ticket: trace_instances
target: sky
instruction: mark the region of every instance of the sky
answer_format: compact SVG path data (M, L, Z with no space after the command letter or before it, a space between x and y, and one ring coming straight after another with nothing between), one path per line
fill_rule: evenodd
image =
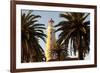
M45 24L46 29L48 26L48 21L52 18L54 21L54 25L58 24L60 21L64 20L62 17L61 19L59 15L64 12L54 11L49 11L37 10L33 10L32 14L33 13L35 15L40 15L41 17L42 18L37 18L38 22L38 23ZM39 42L45 52L46 46L46 45L41 39L40 42ZM58 32L55 34L56 38L57 39L60 32ZM28 10L22 10L22 13L25 13L26 12L27 14ZM46 34L47 32L45 29L44 33Z
M52 18L54 21L54 25L58 24L60 21L64 20L64 18L60 18L60 14L65 12L57 11L49 11L37 10L33 10L32 14L33 13L35 15L40 15L42 17L37 19L38 21L38 23L45 24L46 29L48 26L48 21ZM46 43L44 43L41 39L40 42L39 42L45 52L46 49ZM58 32L55 34L56 38L57 40L58 38L58 36L60 32ZM22 10L22 12L27 12L29 10ZM89 20L90 19L90 15L89 18L88 16L86 20ZM48 31L44 31L46 35L47 32Z
M54 25L58 24L59 22L63 20L64 19L59 18L59 14L63 13L61 12L57 11L59 12L55 11L36 11L38 10L33 11L33 14L38 15L39 15L42 17L38 19L40 20L38 22L46 25L45 26L47 29L48 25L48 21L52 18L54 21ZM40 43L42 47L44 50L44 52L46 48L46 44L41 40L40 39ZM55 34L56 38L58 38L59 32ZM44 32L47 33L47 31Z

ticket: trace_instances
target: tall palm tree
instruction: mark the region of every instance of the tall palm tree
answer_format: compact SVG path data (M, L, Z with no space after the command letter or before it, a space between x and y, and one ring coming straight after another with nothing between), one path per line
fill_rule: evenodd
M89 53L90 47L89 48L90 40L90 22L91 21L87 20L87 18L89 15L89 13L80 13L70 12L67 12L60 14L60 17L64 18L66 20L64 20L60 22L54 27L58 27L59 28L55 31L58 32L56 31L61 31L60 35L59 33L59 38L57 42L62 45L66 45L66 47L64 48L68 49L69 40L71 42L70 45L71 46L70 50L71 50L73 49L74 53L75 56L77 51L78 51L78 55L80 60L83 60L88 53ZM69 52L71 53L73 51Z
M45 36L44 31L45 27L44 26L46 25L42 24L39 24L37 18L38 18L42 17L38 15L35 15L31 12L34 12L30 10L25 12L23 10L21 13L21 45L22 43L21 50L21 62L38 62L46 60L45 59L44 53L43 49L39 43L39 39L42 39L45 43L45 39L46 35Z

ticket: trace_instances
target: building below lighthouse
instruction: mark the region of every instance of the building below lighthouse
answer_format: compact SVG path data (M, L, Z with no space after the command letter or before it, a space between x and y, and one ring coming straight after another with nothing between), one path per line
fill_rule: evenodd
M57 54L54 50L58 49L57 48L56 40L55 35L55 30L53 24L54 26L54 20L53 22L52 17L48 22L47 33L46 46L46 52L45 53L46 57L46 61L57 61Z

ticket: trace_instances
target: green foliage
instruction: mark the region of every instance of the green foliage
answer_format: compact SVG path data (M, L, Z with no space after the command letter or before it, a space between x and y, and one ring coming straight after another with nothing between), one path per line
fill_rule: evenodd
M39 43L39 39L42 39L45 43L45 40L46 34L44 34L45 26L44 28L45 24L42 24L38 23L38 22L37 18L41 18L41 16L37 15L35 15L31 12L34 12L30 10L28 12L24 12L24 14L22 11L21 16L21 41L22 45L20 46L22 46L21 51L22 49L21 54L21 62L38 62L45 61L45 55L43 49Z
M66 19L60 22L55 27L59 28L56 30L56 32L61 31L60 35L59 33L59 38L57 42L58 43L62 45L66 45L65 48L68 49L69 40L71 40L71 44L70 42L71 45L74 49L74 55L76 55L76 51L78 51L79 55L79 59L81 60L85 58L86 54L88 54L90 49L89 45L90 43L90 21L88 20L89 21L86 20L89 15L89 13L79 13L69 12L65 12L67 13L60 14L61 19L62 18L64 18Z

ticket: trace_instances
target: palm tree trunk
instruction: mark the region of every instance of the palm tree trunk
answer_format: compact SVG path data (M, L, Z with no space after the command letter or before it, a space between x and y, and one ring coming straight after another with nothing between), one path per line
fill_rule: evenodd
M25 40L26 50L27 51L26 56L26 61L29 62L29 51L28 44L27 40Z
M80 34L79 39L79 44L78 48L79 54L79 60L84 60L83 55L82 43L82 39L81 32L78 34Z
M79 60L84 60L83 55L82 48L80 46L79 55Z

